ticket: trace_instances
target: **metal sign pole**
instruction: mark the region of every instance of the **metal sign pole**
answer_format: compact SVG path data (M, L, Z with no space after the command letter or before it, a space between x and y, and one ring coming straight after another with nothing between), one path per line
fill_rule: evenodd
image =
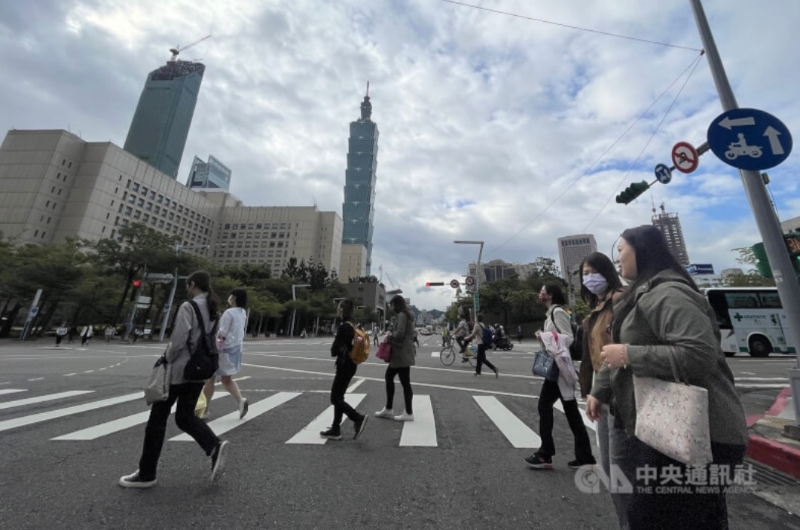
M780 226L771 205L764 182L759 171L741 169L740 172L745 190L753 212L773 273L776 285L789 325L784 331L795 348L800 348L800 284L796 279ZM700 0L690 0L702 42L723 109L727 111L739 108L725 71L703 8ZM800 364L796 364L794 369L789 370L795 407L796 421L800 422Z

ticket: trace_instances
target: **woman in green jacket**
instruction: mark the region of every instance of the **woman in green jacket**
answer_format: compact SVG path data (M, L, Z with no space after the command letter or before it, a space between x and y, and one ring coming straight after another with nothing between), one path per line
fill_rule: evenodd
M603 347L601 355L604 365L597 375L587 402L587 415L594 421L601 420L601 403L610 405L616 420L611 434L612 472L622 472L633 487L630 493L617 492L624 497L625 512L619 518L623 528L652 530L682 528L728 529L728 522L724 486L731 484L731 472L742 463L748 438L744 412L734 385L734 380L720 345L720 334L713 311L686 271L671 254L663 234L655 227L646 225L624 231L618 245L621 276L630 282L630 288L614 308L615 318L612 327L612 343ZM708 391L709 421L713 465L690 469L635 438L636 412L633 375L674 381L671 357L675 362L679 373L688 384L704 388Z

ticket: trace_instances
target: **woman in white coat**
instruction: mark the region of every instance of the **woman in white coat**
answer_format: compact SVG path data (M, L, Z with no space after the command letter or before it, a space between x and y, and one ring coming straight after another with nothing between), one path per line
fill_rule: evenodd
M222 315L217 336L217 344L220 355L219 362L219 368L215 375L221 378L222 385L237 402L240 420L248 413L248 400L242 397L239 387L231 377L239 372L241 368L242 346L246 325L247 290L239 288L233 290L227 300L230 307ZM206 382L204 390L207 405L204 416L208 414L208 410L215 388L215 376Z
M553 407L556 401L561 400L564 412L575 440L574 449L576 458L568 463L569 468L578 468L584 465L592 465L597 462L592 454L591 444L575 398L574 385L577 380L577 376L569 361L569 370L562 372L557 382L544 380L538 402L538 410L540 418L539 433L542 441L540 448L525 460L533 469L552 469L552 458L556 452L553 436L553 428L554 418ZM562 307L566 302L563 292L557 284L544 284L539 295L539 301L547 307L547 316L542 330L536 333L537 338L543 341L545 347L553 338L553 332L563 337L567 340L557 348L566 351L573 338L568 313ZM567 359L560 359L560 355L555 358L561 369Z

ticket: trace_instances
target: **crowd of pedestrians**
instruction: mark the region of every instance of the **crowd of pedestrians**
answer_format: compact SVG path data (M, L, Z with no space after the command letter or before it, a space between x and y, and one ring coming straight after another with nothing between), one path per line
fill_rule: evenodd
M712 465L730 471L743 462L747 436L744 413L720 344L719 330L711 308L683 267L673 257L661 232L650 225L624 231L618 242L618 271L610 258L596 251L583 259L581 296L591 310L580 325L581 368L576 372L566 348L576 339L563 290L555 283L544 284L538 298L546 308L545 324L535 334L543 350L556 359L559 370L558 378L543 380L537 402L541 446L524 461L534 469L552 469L556 447L553 435L554 405L559 400L574 439L574 460L567 462L571 469L597 465L576 398L576 389L587 401L586 414L596 425L599 465L606 477L619 476L635 486L632 490L610 492L615 512L622 529L697 528L728 528L725 489L691 486L691 493L658 492L641 486L643 466L660 471L677 468L688 474L687 466L640 441L636 435L637 406L634 390L634 376L672 380L677 372L683 375L685 383L707 389ZM195 439L210 460L212 482L223 469L228 442L219 439L204 421L195 416L195 407L201 392L210 404L215 380L193 381L184 379L182 369L203 330L218 327L220 370L215 374L236 401L242 419L249 405L231 376L239 372L246 321L247 292L236 288L228 299L229 308L221 315L207 272L190 275L186 286L190 300L179 308L171 343L165 355L173 367L168 399L152 405L137 471L120 479L120 486L146 488L156 483L156 473L170 409L177 401L176 424ZM389 301L395 317L384 339L392 349L385 375L385 406L373 416L398 421L414 421L411 369L416 360L414 316L401 295ZM329 398L333 407L332 424L319 435L332 440L342 439L342 421L345 416L352 421L354 440L363 435L369 417L346 402L346 391L359 367L352 354L358 341L369 342L369 337L352 322L354 302L345 298L337 306L339 324L330 350L336 368ZM479 313L470 332L466 316L461 317L453 332L442 331L443 346L455 339L464 355L470 342L477 342L476 377L485 366L499 376L498 368L485 358L494 333ZM395 408L395 377L399 378L404 397L402 408ZM91 325L81 331L82 342L92 337ZM57 343L67 334L66 323L57 330ZM198 305L203 322L198 322L191 304ZM523 330L519 326L515 335L521 342Z

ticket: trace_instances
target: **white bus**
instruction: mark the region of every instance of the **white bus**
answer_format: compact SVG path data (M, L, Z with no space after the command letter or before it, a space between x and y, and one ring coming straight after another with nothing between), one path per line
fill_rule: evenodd
M722 348L729 357L743 351L755 357L765 357L772 353L797 353L795 345L789 344L785 333L788 323L776 288L746 287L742 288L711 288L703 290L716 315L722 337Z

